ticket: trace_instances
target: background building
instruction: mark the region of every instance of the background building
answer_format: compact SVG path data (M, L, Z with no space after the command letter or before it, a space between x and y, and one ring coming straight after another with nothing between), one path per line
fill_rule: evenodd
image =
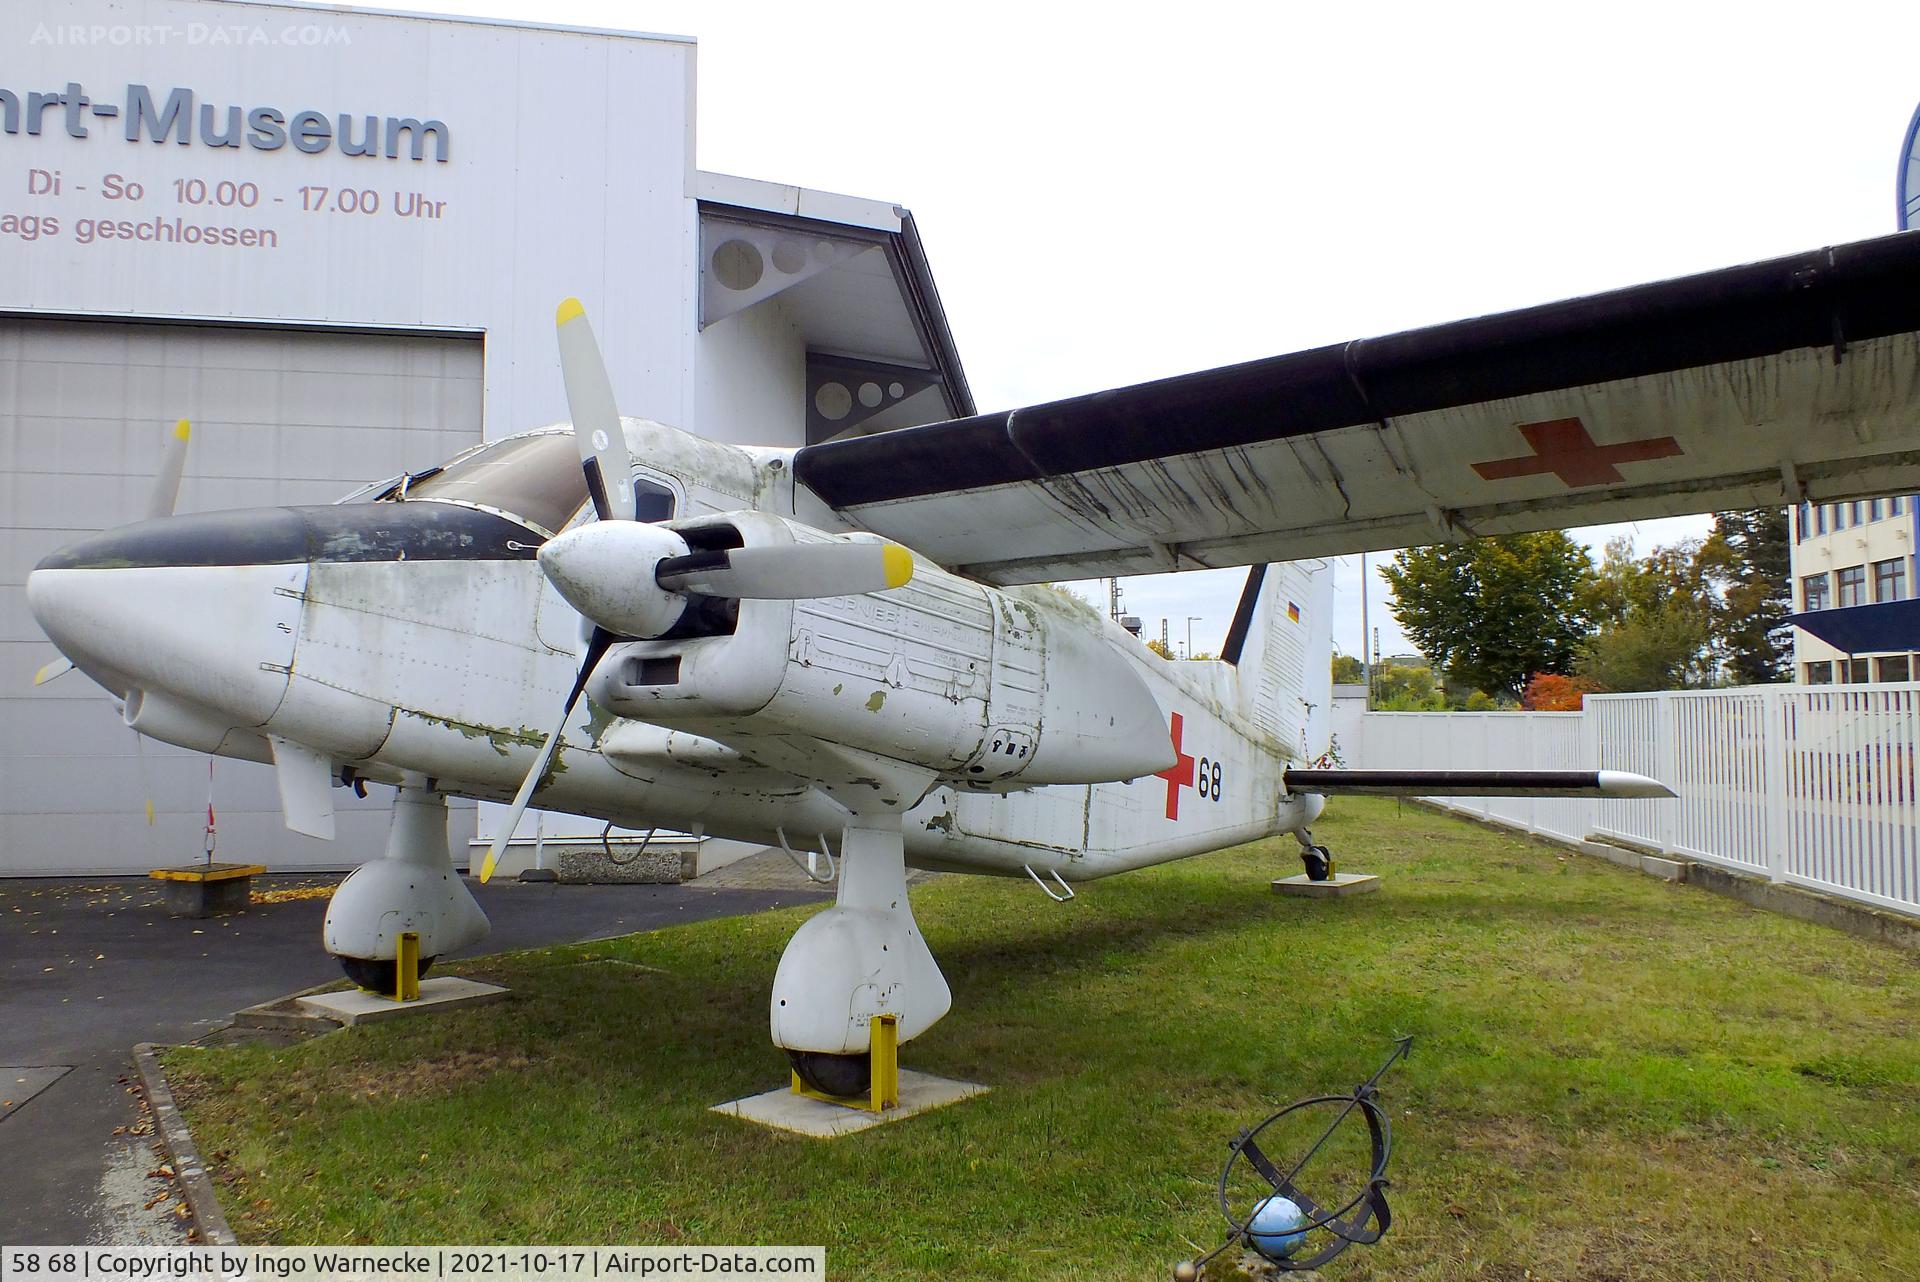
M1914 650L1920 638L1911 604L1914 600L1916 536L1920 536L1920 505L1912 495L1825 504L1804 503L1792 511L1793 541L1790 555L1795 607L1802 613L1794 632L1795 681L1805 684L1905 682L1920 675Z
M552 335L555 303L577 294L593 316L622 409L732 442L787 444L965 415L974 409L910 214L891 204L700 172L694 159L695 44L683 38L350 10L192 0L32 0L0 10L0 228L0 875L137 870L200 853L209 785L207 759L136 739L106 694L77 673L34 691L30 675L54 653L25 608L24 578L41 557L80 534L140 517L167 430L182 415L196 425L179 511L331 501L371 481L439 463L468 444L567 417ZM386 827L385 789L360 802L343 793L335 843L286 832L269 768L222 759L212 778L221 853L285 868L346 867L380 850ZM471 804L456 809L456 842L475 829Z

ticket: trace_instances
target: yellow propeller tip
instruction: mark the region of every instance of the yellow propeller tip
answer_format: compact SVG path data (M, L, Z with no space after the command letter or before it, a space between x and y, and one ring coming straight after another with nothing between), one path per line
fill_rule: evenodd
M191 434L190 423L188 419L183 418L178 421L174 430L174 437L179 440L185 441L189 439Z
M914 567L913 558L909 550L896 544L887 544L883 550L883 570L888 589L902 587L913 578Z
M577 298L569 297L558 306L556 314L556 325L562 325L585 314L585 309Z
M490 881L495 869L496 861L494 854L490 850L484 860L478 875L478 880L484 884Z

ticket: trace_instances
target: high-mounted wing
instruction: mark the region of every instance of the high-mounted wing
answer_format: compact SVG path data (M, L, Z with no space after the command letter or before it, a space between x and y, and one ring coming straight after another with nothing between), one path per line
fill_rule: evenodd
M806 447L794 459L795 478L847 518L955 569L1000 584L1248 564L1423 544L1464 537L1920 489L1920 231L1560 303L1291 354L1037 406Z

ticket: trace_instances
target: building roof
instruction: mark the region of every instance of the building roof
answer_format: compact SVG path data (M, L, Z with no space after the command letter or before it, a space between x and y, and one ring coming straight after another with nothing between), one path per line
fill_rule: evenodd
M1908 599L1857 606L1810 611L1787 616L1789 622L1848 655L1869 655L1888 652L1904 652L1920 649L1920 600Z
M924 375L925 389L862 419L855 431L863 433L976 414L976 408L912 213L893 203L702 171L696 185L702 228L702 328L777 293L811 353ZM754 241L760 236L788 237L832 254L786 265L786 279L755 273L745 286L733 282L731 296L714 281L715 255L731 236ZM776 251L771 263L782 266Z

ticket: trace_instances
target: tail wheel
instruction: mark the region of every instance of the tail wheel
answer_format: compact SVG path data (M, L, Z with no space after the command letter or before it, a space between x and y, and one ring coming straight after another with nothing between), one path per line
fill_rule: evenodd
M1333 875L1333 863L1329 849L1323 845L1313 845L1304 849L1301 855L1307 879L1314 882L1322 882L1330 880Z
M397 991L397 962L393 959L368 959L339 955L337 959L348 978L361 988L378 993L391 994ZM423 978L437 957L423 957L419 962L418 975Z
M867 1095L871 1088L871 1057L866 1054L840 1054L789 1050L787 1052L794 1071L805 1085L817 1092L835 1097L853 1097Z

